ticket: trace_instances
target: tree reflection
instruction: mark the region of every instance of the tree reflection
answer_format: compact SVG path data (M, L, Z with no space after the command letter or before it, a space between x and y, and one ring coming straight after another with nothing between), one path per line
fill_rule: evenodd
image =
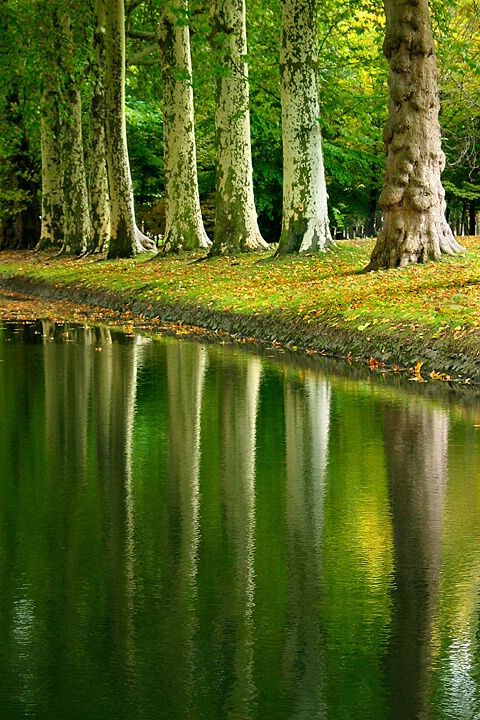
M196 671L195 636L197 628L196 611L198 548L200 538L199 517L199 503L200 421L203 389L208 357L206 351L199 345L192 343L169 342L167 346L168 420L168 448L167 461L171 564L169 583L170 604L174 620L174 632L163 640L168 646L173 642L168 654L178 656L173 668L166 679L178 717L193 717Z
M254 570L255 494L255 456L257 408L262 366L259 358L234 355L224 365L221 404L220 448L221 456L221 480L227 527L227 536L233 550L234 577L227 591L224 609L234 620L232 683L226 702L226 710L234 716L249 718L253 715L256 693L253 672L253 650L254 638L253 617L255 586Z
M431 717L430 708L432 645L432 623L438 602L440 570L442 557L442 523L447 474L448 415L442 411L419 406L413 402L403 407L388 406L385 411L385 449L390 492L394 542L395 563L391 633L386 661L388 691L392 718L406 720Z
M288 607L287 634L284 658L284 671L295 698L292 717L319 717L324 707L323 664L321 614L321 577L325 476L328 454L330 406L330 384L318 375L310 374L303 383L295 376L287 378L285 389L286 449L287 477L286 499L288 570Z

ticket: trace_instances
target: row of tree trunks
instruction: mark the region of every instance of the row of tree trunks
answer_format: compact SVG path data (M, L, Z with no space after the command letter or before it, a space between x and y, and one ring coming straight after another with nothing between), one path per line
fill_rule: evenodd
M42 98L42 158L44 181L43 221L40 245L57 244L62 233L63 251L77 254L108 249L108 257L129 257L146 250L156 251L155 243L138 231L135 222L133 191L127 148L125 113L125 33L124 0L96 0L95 61L96 68L91 113L88 198L83 155L80 94L73 69L61 100L66 111L60 133L54 107L55 84L46 87ZM390 95L389 116L384 135L387 163L380 203L386 217L367 271L438 259L442 253L453 254L461 249L445 219L445 201L441 178L444 162L438 118L439 102L434 46L427 0L385 0L387 27L384 52L390 63ZM277 254L327 249L332 243L328 220L327 197L319 120L317 10L317 0L282 0L280 69L284 166L283 225ZM216 144L216 226L209 255L267 249L258 227L254 198L250 131L245 0L214 0L211 9L212 30L211 43L221 66L216 82L215 140ZM210 247L201 217L197 175L187 0L164 2L156 35L161 52L164 93L164 125L166 212L165 251ZM66 12L60 20L59 61L75 56L69 16ZM64 227L58 212L63 194ZM61 152L54 140L63 137ZM57 173L61 153L63 173Z

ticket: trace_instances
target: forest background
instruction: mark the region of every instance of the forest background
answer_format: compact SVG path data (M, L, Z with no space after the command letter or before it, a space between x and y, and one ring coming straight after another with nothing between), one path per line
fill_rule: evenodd
M388 64L381 51L385 32L383 5L376 0L328 0L320 6L318 27L320 116L331 229L333 237L374 236L381 222L378 201L381 189L385 157L382 135L388 111ZM25 217L24 247L34 247L39 237L41 169L40 146L40 102L42 66L36 3L29 0L2 0L0 47L0 248L13 247L11 227L22 213ZM479 4L473 0L433 0L430 4L439 71L443 148L447 160L443 179L447 203L447 218L455 233L475 234L476 213L480 204L479 166L480 124L480 55ZM126 0L125 9L127 44L127 134L137 218L147 232L157 235L163 232L164 208L162 81L159 47L152 41L162 4L156 0ZM281 226L282 200L282 148L279 83L280 0L251 0L247 4L247 20L252 146L255 199L261 232L268 242L278 242ZM211 234L215 213L215 76L220 70L209 40L210 30L209 4L193 0L189 9L195 108L198 178L205 228ZM65 82L77 80L82 94L84 144L88 166L88 149L92 143L90 128L90 109L94 87L94 3L83 0L77 3L61 2L70 12L74 51L70 63L63 68Z

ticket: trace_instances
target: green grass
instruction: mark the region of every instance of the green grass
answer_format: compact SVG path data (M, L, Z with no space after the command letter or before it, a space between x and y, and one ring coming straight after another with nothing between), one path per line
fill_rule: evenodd
M317 324L349 331L354 336L380 334L394 339L398 330L433 341L448 338L462 345L462 337L476 338L480 322L480 238L465 238L466 252L439 262L362 275L357 273L367 264L372 245L371 240L341 241L336 248L325 253L274 260L269 256L249 255L211 259L203 262L192 262L192 255L163 257L151 261L149 256L126 260L114 260L57 258L47 253L5 252L0 254L0 277L21 276L43 281L54 286L74 285L101 292L116 291L128 302L134 299L145 301L152 315L156 306L204 307L210 310L250 316L276 314L288 321L293 318L313 327Z

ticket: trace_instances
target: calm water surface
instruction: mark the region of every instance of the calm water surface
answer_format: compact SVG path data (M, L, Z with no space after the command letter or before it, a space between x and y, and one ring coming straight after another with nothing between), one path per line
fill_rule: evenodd
M480 715L480 407L432 399L379 384L329 376L305 362L296 365L228 347L137 336L45 321L26 324L2 323L0 335L0 716L8 720L31 718L54 720L218 719L253 720L479 719Z

